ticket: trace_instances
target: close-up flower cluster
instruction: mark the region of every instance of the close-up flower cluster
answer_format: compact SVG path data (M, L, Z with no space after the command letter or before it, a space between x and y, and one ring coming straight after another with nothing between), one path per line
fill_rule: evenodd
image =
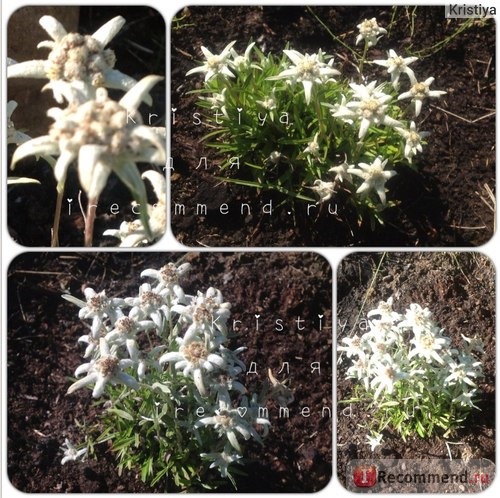
M205 460L218 470L221 476L234 482L232 475L234 464L244 457L244 443L251 439L261 444L264 437L268 435L270 422L265 415L267 400L274 399L283 408L294 399L292 391L270 373L269 380L259 393L247 390L240 378L247 368L239 356L246 348L228 349L229 338L233 334L230 324L230 303L225 301L220 290L211 287L194 295L186 294L179 282L190 267L189 263L178 264L169 263L159 269L145 269L140 276L152 280L140 286L138 295L124 298L108 297L105 291L97 292L88 286L85 290L85 301L68 294L62 296L80 308L78 315L90 330L77 341L86 345L84 355L86 362L77 367L74 374L77 379L68 388L68 395L89 385L94 398L110 398L109 409L103 411L104 429L95 443L111 441L118 450L119 468L133 466L141 468L143 480L155 483L163 476L171 476L179 489L194 489L196 483L207 486L201 462ZM82 455L91 456L90 444L87 440L87 453L68 446L62 463ZM146 443L138 447L127 438L131 429ZM162 458L169 453L169 459Z
M92 247L97 204L112 172L126 186L138 208L139 220L128 228L132 236L119 236L123 246L126 241L134 245L144 245L159 239L166 227L158 227L158 217L152 222L146 187L138 165L143 163L151 165L149 171L155 172L154 166L164 166L166 161L165 128L146 125L139 111L140 103L153 104L150 92L164 77L159 75L146 75L138 81L114 68L117 61L114 51L106 47L125 25L126 21L121 15L112 18L91 35L70 32L53 16L45 15L39 18L39 24L53 40L40 42L36 48L49 51L45 59L16 62L10 59L6 74L9 79L32 78L49 80L42 90L50 90L59 107L48 108L46 114L53 121L46 135L31 138L16 131L9 117L9 141L19 145L14 151L11 162L12 170L27 156L41 157L53 167L53 175L56 182L57 198L50 245L58 247L62 206L69 168L76 163L80 185L87 197L87 207L82 212L85 224L83 245ZM125 92L118 100L109 93L108 89ZM9 104L10 114L19 105L12 100ZM163 207L166 190L158 196ZM116 235L112 232L105 235Z
M483 376L481 356L484 352L482 342L479 338L462 335L462 344L460 348L454 347L444 330L435 320L431 311L413 302L403 314L393 308L394 301L392 297L366 313L367 331L361 335L356 334L342 339L338 348L340 361L349 365L345 373L346 379L353 379L356 384L353 397L345 402L356 402L365 403L372 415L366 438L372 449L382 444L384 429L394 430L405 439L411 436L429 437L437 433L447 437L462 425L470 411L478 408L475 404L480 395L477 383Z
M320 203L328 201L345 202L354 206L360 218L383 223L383 210L392 204L386 194L399 164L415 168L414 157L421 151L430 133L418 129L416 121L425 103L444 95L446 91L430 89L434 77L417 77L409 65L417 61L418 57L403 57L390 48L385 59L369 60L369 51L387 31L373 18L358 25L359 32L355 43L365 43L362 55L350 48L357 74L344 72L339 61L321 49L312 54L285 47L282 57L267 53L254 42L247 45L242 56L234 48L236 41L231 41L219 54L204 46L200 48L205 58L202 65L193 68L185 74L204 74L203 90L193 90L199 95L198 104L202 107L205 120L213 122L213 129L204 139L224 156L221 166L224 180L246 186L277 191L288 197L313 202L313 192ZM390 81L379 80L372 69L377 66L383 66Z

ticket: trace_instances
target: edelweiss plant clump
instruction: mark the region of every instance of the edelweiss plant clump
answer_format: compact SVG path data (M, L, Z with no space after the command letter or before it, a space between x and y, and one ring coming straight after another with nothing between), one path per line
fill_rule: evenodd
M77 162L80 183L88 198L87 212L85 216L85 246L92 245L95 207L111 173L115 174L128 188L139 208L140 217L135 232L140 232L143 236L132 238L120 237L124 241L137 245L159 238L166 228L159 228L156 218L154 230L150 225L151 210L148 209L146 190L137 163L148 163L164 166L166 161L165 142L165 129L144 125L138 109L142 102L153 104L149 92L163 77L153 75L145 76L139 82L115 69L116 58L113 50L104 48L125 24L125 18L118 16L108 22L91 35L68 33L56 19L50 16L41 16L39 23L53 40L38 43L38 48L51 50L46 59L21 62L9 61L7 73L8 78L40 78L49 80L44 89L50 89L56 102L66 107L55 107L48 110L47 115L54 120L47 135L31 139L13 131L9 135L9 141L15 141L19 146L14 153L10 167L15 168L21 159L31 155L43 156L54 168L54 175L57 182L57 205L53 229L52 245L58 245L58 227L68 167ZM109 97L106 88L118 89L126 92L118 102ZM156 193L159 199L165 206L164 197L166 193ZM10 103L10 114L16 108Z
M232 474L234 464L243 460L245 442L252 439L260 443L269 432L270 422L264 415L267 401L274 398L281 407L294 400L291 390L270 373L261 393L250 393L239 379L247 368L239 356L245 348L229 349L228 343L231 332L229 323L231 305L223 299L221 291L212 287L192 295L186 294L178 281L189 269L189 263L178 265L169 263L161 268L144 270L140 275L152 281L141 285L136 296L121 298L110 298L105 291L97 292L89 287L85 289L85 301L70 295L62 296L80 308L79 317L89 326L89 331L77 340L85 345L84 357L86 361L75 370L77 380L68 388L68 395L86 386L91 387L94 399L108 399L102 406L101 434L95 441L87 434L87 453L67 442L63 462L77 459L82 455L92 455L94 444L110 441L117 455L119 468L139 468L144 481L155 483L164 477L173 479L178 490L192 490L199 486L209 488L210 484L205 476L208 468L216 468L222 478L228 478L235 484Z
M463 343L461 349L456 349L435 320L430 310L413 302L403 315L393 309L393 299L389 298L367 313L368 331L361 335L343 338L337 349L341 354L342 361L350 363L345 376L356 381L353 397L343 403L366 402L371 419L367 438L372 450L382 442L384 428L393 429L405 439L410 436L428 437L437 433L447 436L462 424L472 409L479 409L475 404L479 394L477 382L483 376L482 365L478 355L484 353L482 341L462 335Z
M414 167L413 159L420 151L430 133L419 131L416 121L426 100L442 96L447 92L429 89L435 78L418 79L410 66L417 58L398 55L394 49L388 50L387 59L367 61L367 53L387 31L373 19L358 24L359 33L355 43L364 42L363 54L358 54L352 48L358 73L357 82L344 75L333 57L321 49L312 54L286 48L281 57L263 53L254 43L249 43L242 56L234 50L235 41L230 42L219 55L205 47L201 47L205 60L203 64L188 71L187 75L204 73L204 89L197 91L205 120L213 130L204 139L226 157L220 168L228 174L225 180L261 189L273 189L293 198L311 201L313 191L319 198L319 204L333 199L347 202L354 206L360 217L383 222L381 211L394 203L387 200L386 192L390 187L389 180L396 175L395 165L404 164ZM366 69L368 64L386 67L390 81L377 81Z

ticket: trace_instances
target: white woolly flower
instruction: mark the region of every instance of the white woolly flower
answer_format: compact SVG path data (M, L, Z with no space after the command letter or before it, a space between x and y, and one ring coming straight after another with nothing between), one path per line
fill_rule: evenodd
M227 45L220 54L214 54L205 47L201 45L201 50L205 56L206 62L201 66L195 67L187 72L186 76L200 72L205 73L205 82L206 82L216 75L221 74L230 77L236 76L229 69L231 53L231 50L236 41L232 41Z
M318 141L318 139L319 133L316 133L312 141L308 143L307 147L304 149L303 153L306 154L310 155L316 158L320 157L320 147Z
M418 329L417 330L413 329L414 337L410 341L413 346L408 355L409 360L415 356L423 358L429 363L431 363L433 359L442 366L445 362L443 356L447 356L447 349L450 343L449 339L440 335L440 330L434 327L432 328L422 330Z
M402 328L407 327L411 328L415 331L421 331L432 328L435 326L432 313L427 307L423 308L418 304L412 303L406 311L404 316L404 320L399 323L398 327Z
M397 173L393 170L384 171L384 169L388 161L388 159L383 160L380 156L374 160L372 164L362 163L357 164L360 169L354 168L349 168L348 172L361 178L364 180L360 187L357 189L357 193L362 193L372 191L372 190L376 192L382 204L386 204L385 183Z
M270 80L276 80L285 79L292 83L298 82L303 84L306 103L310 103L312 88L314 84L323 84L328 81L332 81L332 77L341 73L332 67L333 58L327 64L323 60L324 55L320 48L317 54L302 54L295 50L284 50L285 55L293 62L294 66L282 71L279 75L267 78Z
M379 434L373 437L369 435L366 435L367 440L367 444L369 445L372 452L379 446L380 446L383 438L383 434Z
M381 91L384 85L377 86L376 80L367 85L351 83L350 86L353 91L353 100L336 108L332 108L332 116L340 118L345 121L356 119L360 120L360 126L358 136L361 141L364 138L369 128L373 124L381 124L392 127L403 126L400 122L387 115L388 103L393 97Z
M87 452L87 448L83 448L78 451L68 438L65 438L65 441L61 448L64 452L64 455L61 461L62 466L68 462L83 460Z
M427 98L438 98L448 92L436 90L430 90L430 86L433 82L435 78L431 77L427 78L424 82L418 82L414 76L411 79L412 86L409 91L403 93L399 95L398 100L402 100L410 98L412 103L415 105L415 117L418 117L421 111L423 101Z
M409 129L401 128L396 126L395 130L402 135L406 142L405 144L404 153L405 158L411 163L413 158L418 152L422 152L422 146L421 141L431 134L428 132L418 132L414 121L411 121Z
M345 352L346 356L350 358L354 356L359 357L365 357L365 350L367 343L364 337L360 337L356 334L352 337L345 337L340 342L346 344L346 346L338 346L336 351L341 351Z
M167 288L169 292L174 294L177 298L182 299L184 298L184 294L179 285L179 278L190 270L191 264L189 263L184 263L178 266L176 264L169 262L158 270L152 269L147 269L141 272L141 277L149 277L155 279L158 283L154 290L157 292Z
M228 469L231 464L237 461L242 458L242 455L235 453L230 446L223 449L225 450L221 452L200 453L200 457L206 460L212 461L210 468L214 468L214 467L218 469L222 478L228 477Z
M393 361L390 357L386 357L383 362L377 359L373 361L374 365L373 374L374 375L370 383L370 387L375 390L374 395L374 399L377 399L383 392L387 392L388 394L392 394L396 382L407 377L407 375L401 369L397 363Z
M349 164L345 160L343 163L337 166L332 167L327 171L335 173L334 182L338 182L342 183L345 181L352 182L352 177L348 170L354 166Z
M245 50L244 55L240 55L231 47L230 51L232 59L231 64L236 70L240 70L243 67L247 67L251 65L251 52L255 46L255 42L251 42Z
M151 241L157 241L164 235L166 227L166 180L164 175L154 170L147 170L141 174L141 179L148 179L152 186L157 199L155 204L147 204L147 211L149 219L149 226L151 234ZM140 218L129 222L124 220L120 225L118 229L108 229L103 232L103 236L110 236L120 239L119 247L137 247L145 245L149 242L146 229ZM137 202L133 201L131 206L137 206Z
M86 376L72 384L67 391L67 395L89 384L94 384L92 395L95 398L99 398L103 393L107 383L115 384L119 383L124 384L133 389L138 389L139 385L137 381L131 376L122 370L133 366L134 362L129 359L120 359L115 355L110 353L109 346L104 338L100 338L100 357L78 367L75 372L76 377L86 372Z
M167 305L165 298L167 291L164 289L158 292L154 291L149 283L143 283L139 289L139 294L137 297L125 298L125 303L132 307L130 314L141 319L148 317L152 320L160 332L162 331L165 318L170 316L170 310Z
M38 48L49 48L50 52L46 60L33 60L9 65L7 71L8 78L38 78L50 80L49 87L53 89L55 98L61 104L63 100L58 82L65 82L72 83L78 81L95 88L104 87L129 90L137 81L113 68L116 60L115 54L112 50L104 48L120 30L125 23L125 19L120 16L113 18L91 35L81 35L77 33L68 33L60 22L52 16L44 16L40 18L39 23L52 39L52 41L43 41L38 44Z
M211 287L204 294L199 290L196 296L190 296L190 301L188 305L178 304L172 305L172 311L181 315L181 321L186 322L190 324L186 331L184 336L186 340L204 337L206 342L213 348L217 347L225 341L227 337L227 321L230 316L230 303L223 301L222 293L217 289Z
M356 46L360 41L364 40L368 47L375 46L381 36L387 33L386 29L383 28L378 25L376 18L366 19L357 26L359 33L356 39Z
M470 357L461 356L462 362L457 362L452 360L448 362L449 374L444 381L445 384L455 385L457 384L466 390L470 387L477 388L477 384L473 380L479 377L482 377L482 364L478 361L472 361Z
M104 320L107 316L113 322L119 317L119 309L125 305L125 300L118 298L107 298L105 290L98 293L88 286L84 291L86 301L83 301L71 295L67 294L61 296L66 300L80 307L79 316L81 320L92 318L91 334L94 339L99 339L100 335L100 330Z
M391 82L394 88L398 88L400 75L404 73L409 76L410 80L414 78L414 74L412 70L408 66L419 59L416 57L409 57L405 58L398 56L394 50L390 49L388 53L388 58L385 60L374 60L373 63L387 68L387 72L391 75Z
M314 181L314 186L308 188L315 191L318 195L320 199L319 199L318 203L326 202L330 199L335 192L335 186L336 186L335 182L325 182L319 179Z
M179 345L179 352L172 351L165 353L160 357L159 362L160 364L172 362L177 370L182 370L184 377L192 377L199 392L202 396L207 396L208 392L205 385L204 379L205 373L212 373L216 368L224 370L225 366L225 360L219 355L209 351L203 342L194 338L176 338Z
M391 296L385 301L379 301L377 308L373 309L367 313L367 317L380 316L382 320L390 321L392 323L402 320L403 315L393 310L393 297Z
M141 161L164 165L166 160L165 142L152 127L142 125L142 119L137 109L147 92L163 78L151 75L144 78L136 84L117 102L108 98L106 90L102 88L97 91L95 100L86 100L81 94L82 104L70 103L66 109L52 108L47 113L54 121L49 130L49 134L36 138L24 143L17 148L12 159L12 169L23 158L30 155L45 154L59 156L54 168L54 174L58 182L64 182L68 168L73 161L77 160L80 182L89 199L96 200L106 185L109 176L113 171L129 189L139 204L147 205L146 189L136 164ZM141 211L141 221L147 225L147 213L145 209ZM66 87L67 92L74 93L74 88Z
M252 425L257 424L263 426L266 434L270 422L265 418L255 417L251 414L254 412L244 405L234 409L226 399L219 399L219 406L215 411L213 416L205 417L197 421L194 425L195 429L204 426L212 426L218 432L220 436L225 436L232 447L241 454L242 452L237 436L239 433L246 441L253 437L261 444L261 438Z
M154 328L155 326L154 322L150 320L137 320L133 313L129 313L129 316L120 316L114 323L113 329L108 332L104 337L107 342L110 346L125 346L128 352L130 359L137 361L139 360L139 349L136 341L138 332Z

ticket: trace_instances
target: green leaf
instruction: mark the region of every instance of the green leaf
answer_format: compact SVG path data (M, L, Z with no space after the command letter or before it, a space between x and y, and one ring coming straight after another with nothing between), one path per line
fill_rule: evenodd
M132 415L125 411L117 408L109 408L108 411L114 413L119 416L119 417L130 421L134 421L134 419Z

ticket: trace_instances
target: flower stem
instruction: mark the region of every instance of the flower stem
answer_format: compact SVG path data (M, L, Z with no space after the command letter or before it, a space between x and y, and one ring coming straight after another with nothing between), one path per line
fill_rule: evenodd
M85 219L84 244L85 247L92 247L93 242L93 238L94 224L98 199L98 198L88 199L87 209L87 213Z
M65 177L62 180L58 182L56 187L57 195L55 211L53 224L51 236L51 247L59 247L59 239L58 237L60 220L64 190L65 182Z
M359 65L360 83L363 83L363 71L364 61L365 63L368 47L368 43L365 39L363 54Z

